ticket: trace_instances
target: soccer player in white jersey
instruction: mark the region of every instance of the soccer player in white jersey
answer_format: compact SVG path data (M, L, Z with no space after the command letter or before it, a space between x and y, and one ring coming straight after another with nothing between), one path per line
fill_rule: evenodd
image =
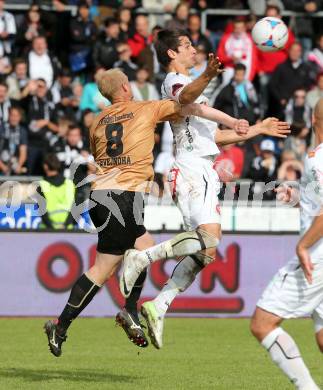
M265 134L284 137L288 130L288 125L270 118L258 125L251 127L247 134L237 135L239 131L245 133L242 127L247 126L246 122L231 117L223 113L220 123L237 130L225 131L216 130L215 123L193 116L187 117L182 121L171 124L174 134L176 159L170 177L175 202L181 210L187 232L176 236L172 239L141 252L133 250L126 253L120 280L120 290L125 297L129 296L130 291L141 270L154 261L165 258L184 256L175 268L171 277L155 300L151 302L146 302L142 307L142 312L147 322L149 335L153 344L157 348L162 348L163 319L169 306L178 293L185 291L193 282L197 274L208 264L214 260L217 246L221 236L220 214L219 210L218 195L220 188L220 182L214 167L214 158L219 152L216 141L225 144L239 142L253 137L259 134ZM205 87L194 82L187 76L189 68L194 64L196 52L192 45L185 31L164 31L160 32L156 49L160 61L169 72L162 86L162 90L164 98L172 98L182 104L187 104L196 101L200 103L201 111L213 109L207 107L207 99L200 95Z
M323 99L320 99L315 108L313 122L316 140L316 149L306 155L304 171L300 185L300 213L301 227L300 238L296 247L296 255L288 262L286 266L279 270L261 296L251 322L251 330L253 334L268 352L271 358L299 390L315 390L320 389L314 382L301 356L299 349L290 335L279 326L284 319L303 317L311 314L313 320L317 343L321 352L323 352ZM292 195L292 189L281 187L277 189L278 195L282 201L290 202Z

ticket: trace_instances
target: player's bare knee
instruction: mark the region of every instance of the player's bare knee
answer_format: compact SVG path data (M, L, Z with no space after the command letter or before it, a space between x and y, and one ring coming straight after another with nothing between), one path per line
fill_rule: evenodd
M251 319L250 326L250 330L254 337L260 342L272 331L279 326L282 321L280 317L265 311L261 308L257 307Z
M253 336L259 340L260 342L261 340L261 338L264 331L262 322L257 319L255 315L251 318L250 325L250 330Z
M321 353L323 354L323 343L318 343L318 347Z
M316 334L316 341L319 349L322 354L323 352L323 329L319 330Z

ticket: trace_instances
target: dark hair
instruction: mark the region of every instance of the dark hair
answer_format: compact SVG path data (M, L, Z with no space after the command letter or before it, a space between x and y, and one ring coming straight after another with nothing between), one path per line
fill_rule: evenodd
M266 12L267 14L268 10L273 9L275 9L278 15L282 14L281 13L281 10L279 6L274 4L268 4L266 8L265 14Z
M107 28L113 25L118 24L118 20L117 19L112 17L109 17L105 19L104 24L106 28Z
M170 49L177 52L180 45L179 38L183 36L189 37L188 31L177 29L179 30L165 30L167 29L159 31L155 45L158 61L166 68L170 64L171 60L168 55L167 51Z
M81 130L79 126L77 126L79 125L75 123L71 123L70 125L69 123L68 129L66 135L68 135L71 131L76 130L78 130L81 134Z
M89 6L86 0L80 0L78 4L78 9L83 8L88 8L89 10Z
M54 171L60 171L61 165L61 163L58 158L56 154L52 153L48 153L50 154L45 155L43 160L43 164L48 166L49 170Z
M321 77L322 79L323 75L323 70L321 73L320 71L317 75L316 81L318 82Z
M242 70L246 72L246 68L247 69L245 65L241 63L237 63L234 67L234 71L238 71Z
M9 110L9 114L13 111L18 111L21 117L23 115L23 111L22 108L16 105L14 105L10 107Z
M47 84L45 79L41 78L37 78L36 80L37 82L41 82L45 84L47 88Z
M291 135L294 136L298 136L301 132L306 126L306 125L305 121L296 121L298 122L293 122L290 127L291 131Z
M20 64L26 64L27 66L27 63L25 59L21 58L16 58L13 63L13 67L15 67Z
M156 25L152 28L152 32L156 31L157 30L162 30L163 29L160 25Z
M4 86L8 91L8 85L4 80L0 80L0 86Z

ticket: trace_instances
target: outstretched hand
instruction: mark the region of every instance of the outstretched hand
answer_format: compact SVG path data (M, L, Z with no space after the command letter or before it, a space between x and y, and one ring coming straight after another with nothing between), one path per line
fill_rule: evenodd
M287 122L279 121L279 119L272 117L271 117L264 119L261 123L262 130L262 134L275 137L282 138L287 138L291 131L290 130L290 126Z
M219 75L224 72L224 70L220 61L218 57L217 57L212 53L210 53L208 59L207 67L206 68L205 73L211 78L215 77Z
M237 119L234 124L233 129L235 130L236 134L240 136L245 135L248 133L249 127L249 123L247 120L243 119Z

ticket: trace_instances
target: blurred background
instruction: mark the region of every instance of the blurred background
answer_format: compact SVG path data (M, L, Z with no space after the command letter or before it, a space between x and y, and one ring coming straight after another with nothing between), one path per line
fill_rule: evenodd
M198 77L205 70L208 52L216 52L226 69L222 77L212 80L205 92L211 105L237 118L244 118L254 123L269 115L291 122L291 135L284 140L259 137L244 143L224 147L215 164L223 184L221 192L223 228L226 235L219 249L220 261L203 272L200 281L184 294L184 301L176 300L173 309L179 313L211 313L218 315L249 315L260 292L277 269L292 255L299 228L298 208L277 205L271 181L291 181L297 183L302 173L304 156L313 145L311 112L318 99L323 96L323 1L289 0L266 1L202 0L183 2L172 0L0 1L0 230L3 257L0 261L0 287L7 291L18 283L24 294L35 296L35 300L27 306L13 294L8 302L3 301L7 293L1 294L0 315L47 315L56 313L64 300L60 293L66 293L82 271L93 259L96 236L87 232L91 224L85 208L90 185L85 179L93 170L88 137L89 129L97 113L110 103L98 91L95 81L102 70L119 67L129 76L135 100L160 99L160 87L165 75L157 60L154 45L158 31L163 28L183 28L188 30L197 52L197 64L191 71L192 79ZM172 202L166 183L167 173L174 159L171 128L166 124L157 127L155 134L154 164L156 175L152 194L147 201L146 225L158 241L182 229L181 215ZM285 49L274 53L260 52L251 41L250 32L256 21L265 15L282 18L289 28L289 39ZM123 302L117 290L117 281L113 280L108 286L110 307L102 296L86 315L111 315ZM145 295L153 294L162 284L171 268L171 263L153 266ZM77 222L73 216L72 203L79 207ZM58 304L48 309L45 303L56 299ZM195 307L190 297L199 297ZM55 201L58 193L63 195L60 202ZM216 300L207 304L206 297ZM40 206L41 196L47 201Z

